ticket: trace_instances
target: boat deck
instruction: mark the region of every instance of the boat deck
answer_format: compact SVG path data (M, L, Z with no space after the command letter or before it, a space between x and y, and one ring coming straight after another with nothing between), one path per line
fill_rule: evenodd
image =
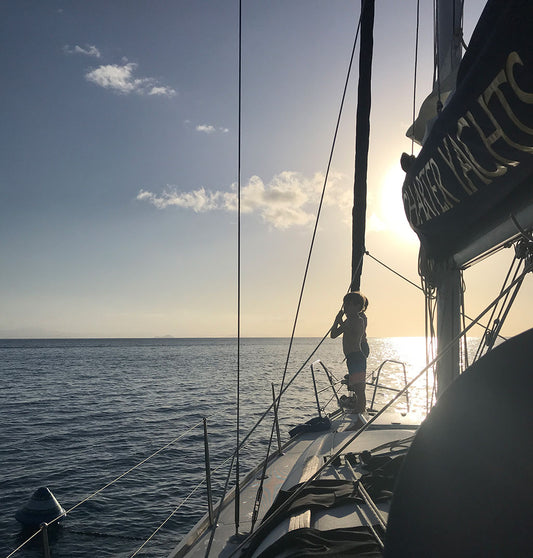
M332 421L330 431L304 433L292 439L283 449L283 453L272 457L264 479L262 499L255 532L281 490L285 491L308 480L344 447L364 423L358 415L343 413ZM418 426L410 417L394 413L385 413L342 450L340 458L324 468L319 479L330 479L356 481L362 473L345 458L345 454L356 454L384 446L383 452L390 452L390 444L411 437ZM254 505L260 482L260 470L256 470L241 483L239 538L235 536L235 522L234 493L229 494L221 511L212 543L212 555L223 557L240 554L240 548L251 528ZM253 555L258 555L272 543L288 532L304 527L326 530L367 525L374 522L367 505L357 505L352 503L327 510L299 512L288 516L278 522L259 545ZM208 518L204 517L170 555L171 558L183 556L205 556L212 532ZM378 503L378 507L386 522L389 502Z

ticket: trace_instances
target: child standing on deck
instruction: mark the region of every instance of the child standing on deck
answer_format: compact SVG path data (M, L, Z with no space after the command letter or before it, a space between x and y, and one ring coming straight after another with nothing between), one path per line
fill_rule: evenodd
M343 308L337 315L331 330L331 338L336 338L343 333L343 351L346 357L348 372L348 390L354 392L356 397L355 411L359 413L364 412L366 408L366 359L368 355L368 345L366 337L366 331L367 319L364 313L368 305L368 299L359 292L350 292L343 298ZM346 319L342 320L345 313Z

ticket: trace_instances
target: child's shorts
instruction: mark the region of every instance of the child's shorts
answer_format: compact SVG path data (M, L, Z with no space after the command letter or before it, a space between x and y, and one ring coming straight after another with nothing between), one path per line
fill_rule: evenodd
M360 351L356 351L347 355L346 359L349 376L349 384L362 383L366 381L366 358L364 354Z

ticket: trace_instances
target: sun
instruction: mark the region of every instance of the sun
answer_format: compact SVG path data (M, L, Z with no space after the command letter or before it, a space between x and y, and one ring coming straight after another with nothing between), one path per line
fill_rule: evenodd
M402 240L409 243L417 244L418 240L416 235L410 226L405 215L401 192L405 174L398 162L389 168L383 176L381 184L380 215L386 229L391 232Z

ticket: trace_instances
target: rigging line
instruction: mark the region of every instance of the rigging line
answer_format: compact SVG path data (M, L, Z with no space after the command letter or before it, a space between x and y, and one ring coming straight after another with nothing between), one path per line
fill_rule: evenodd
M462 323L463 330L466 326L466 321L465 310L466 312L465 303L465 297L464 295L465 291L465 287L460 290L460 303ZM463 355L464 365L465 369L469 367L469 358L467 338L465 336L463 339ZM461 269L461 277L463 284L464 282L463 276L463 272Z
M23 542L15 549L9 554L5 557L7 558L11 558L13 556L27 544L36 537L41 534L42 530L42 528L34 532L28 539L27 539ZM50 525L50 523L47 524Z
M183 506L204 483L205 485L205 480L202 480L183 500L157 528L153 532L143 543L143 544L134 551L129 557L132 558L138 554L154 537Z
M416 117L416 97L417 81L418 59L419 37L420 9L420 0L417 0L416 15L416 24L415 47L414 72L413 85L413 99L412 122L413 134L411 140L411 155L414 156L414 129Z
M235 534L237 534L239 527L240 505L240 467L239 454L240 432L240 359L241 337L241 156L242 152L241 148L242 138L242 0L239 0L238 29L238 178L238 204L237 259L237 292L237 360L237 381L236 410L236 452L235 475L236 479L235 488Z
M283 389L297 324L311 259L316 236L328 179L331 166L341 120L351 73L357 43L361 25L361 16L366 4L365 0L359 19L353 45L343 92L340 105L330 152L323 184L323 186L311 241L306 264L294 321L286 360L281 384L280 393L278 397L278 406Z
M114 479L98 490L91 494L75 505L66 511L67 514L71 513L75 509L117 482L124 477L141 466L148 461L175 443L201 424L204 422L200 421L182 434L156 451L152 454ZM57 520L58 518L49 523L49 525Z
M365 254L384 267L410 284L415 287L419 290L425 293L424 289L412 281L390 267L375 257L366 250ZM465 317L472 322L474 321L472 318L465 314ZM479 326L486 328L483 324L479 323ZM504 340L506 338L502 337Z
M513 260L509 269L508 274L504 282L504 287L508 280L512 271L516 264L516 269L514 270L513 279L516 278L517 274L519 273L520 267L521 262L519 260L517 256ZM502 306L499 311L497 318L498 322L501 321L502 315L504 311L504 307L507 305L507 301L509 297L508 294L506 298L503 302ZM496 320L493 321L496 323ZM494 312L493 315L494 317Z
M174 509L167 517L153 532L144 542L130 557L131 558L137 554L164 526L191 498L196 492L198 490L206 484L205 478L199 482L183 500ZM213 473L218 471L220 469L231 459L233 459L233 456L229 456L217 467L212 470ZM229 475L231 475L231 466Z
M531 264L505 291L499 294L477 317L466 329L458 333L442 350L441 354L437 355L433 361L428 364L411 380L385 405L345 442L344 441L334 455L330 456L324 464L294 491L276 511L262 522L261 527L269 526L278 519L279 515L287 509L311 482L318 478L325 469L331 465L333 461L343 453L347 447L374 423L380 417L400 399L405 393L409 389L432 367L453 347L460 337L464 335L487 313L520 281L533 269ZM229 555L232 556L250 540L249 536Z
M494 308L489 321L489 325L486 329L485 334L481 340L477 350L475 360L477 360L484 352L488 352L493 346L496 338L499 334L523 282L523 278L516 286L513 292L506 295L499 309ZM520 270L521 263L515 255L503 284L502 290L508 281L514 267L516 266L512 280L515 280ZM498 312L496 316L496 309Z
M222 510L223 504L228 488L234 461L235 461L235 455L238 451L237 449L232 457L225 483L224 489L218 505L217 514L213 525L212 526L211 532L208 544L206 549L205 558L208 558L214 538L216 530L218 526L220 515Z
M496 328L496 322L495 318L498 308L494 307L491 313L488 324L485 328L484 336L481 339L474 357L474 361L478 360L482 355L485 348L488 337L487 336L491 328L491 324L494 324L493 331L497 331L499 336L500 328ZM515 264L518 262L518 266L517 266L512 279L515 279L520 269L520 264L516 255L516 253L512 260L500 291L501 293L510 279ZM500 309L497 320L501 319L503 308L505 307L506 301L504 301Z
M496 325L495 329L495 333L498 335L513 305L521 287L523 280L518 284L517 284L513 292L510 296L510 301L509 296L506 298L505 305L500 312L500 316L499 320Z
M269 412L273 408L274 404L278 404L282 394L284 394L311 359L317 351L329 334L329 330L298 370L291 379L280 392L276 402L271 403L270 405L257 421L244 438L237 449L233 453L232 458L232 462L229 469L224 490L219 502L223 503L226 494L236 453L240 449L245 445L253 433L262 422ZM218 520L221 510L221 505L218 509L217 517L214 524L207 550L205 556L208 557L218 522Z
M418 289L422 291L424 291L424 289L418 285L390 267L378 259L373 256L370 252L366 251L365 253L375 261L393 273L412 285Z
M181 439L200 425L201 425L203 421L199 421L179 436L175 438L130 469L120 475L95 492L91 494L77 504L70 508L64 513L70 513L83 504L109 487L114 484L127 475ZM26 544L39 534L39 530L36 533L25 541L6 558L8 558L13 555ZM227 459L212 471L215 472L223 466L231 457L230 455ZM64 516L62 515L47 523L51 525ZM189 494L186 499L188 499L192 494L205 480ZM221 413L214 413L211 417L216 416Z
M285 393L312 358L325 340L329 334L329 330L320 341L305 361L298 370L280 392L280 394L275 401L277 405L281 396ZM263 413L256 422L254 426L250 430L240 444L240 449L244 446L249 439L253 433L262 422L272 409L275 403L271 403L270 405Z
M252 516L250 532L253 532L259 513L260 507L261 505L264 487L264 481L267 477L266 472L268 465L273 440L275 425L276 427L276 413L275 411L270 435L265 458L263 464L260 482L257 491L253 509Z

